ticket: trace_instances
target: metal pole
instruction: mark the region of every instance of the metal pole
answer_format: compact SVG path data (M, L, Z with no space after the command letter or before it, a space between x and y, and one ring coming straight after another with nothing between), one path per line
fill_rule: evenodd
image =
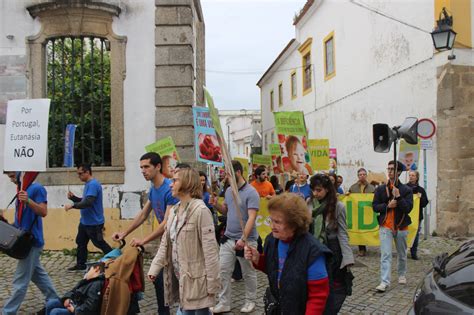
M426 206L423 210L424 214L424 240L427 240L427 236L429 232L429 220L430 222L428 211L427 213L427 208ZM423 155L424 175L424 188L426 192L427 190L427 164L426 153L426 149L423 149Z

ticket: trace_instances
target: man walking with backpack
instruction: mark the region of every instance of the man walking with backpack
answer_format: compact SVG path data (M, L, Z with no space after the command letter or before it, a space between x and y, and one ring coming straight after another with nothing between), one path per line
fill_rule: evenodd
M58 298L58 296L49 276L40 261L40 257L44 244L42 218L47 215L47 193L44 187L37 183L31 183L27 189L19 191L17 197L14 226L23 230L30 231L34 238L32 247L27 257L18 261L17 268L13 277L13 282L12 295L5 303L2 311L2 315L17 314L20 307L26 295L30 281L33 281L43 294L47 301ZM12 183L17 184L17 172L4 172L10 179Z

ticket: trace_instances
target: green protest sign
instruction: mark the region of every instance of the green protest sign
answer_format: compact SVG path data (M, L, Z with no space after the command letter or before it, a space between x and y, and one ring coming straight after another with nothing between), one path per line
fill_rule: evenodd
M295 111L293 112L274 112L274 116L276 129L278 135L293 135L306 136L307 132L305 124L303 112L299 111Z
M271 144L269 145L270 153L273 156L281 156L281 152L280 145L278 144Z
M204 86L204 92L208 107L213 126L217 134L217 135L221 137L221 139L224 139L222 129L218 115L218 112L214 104L214 102L212 97L208 90Z
M254 165L258 165L271 166L272 164L272 160L271 155L265 155L253 154L252 157L252 164Z
M180 161L179 156L173 140L170 136L159 140L152 144L146 146L145 148L146 152L153 152L157 153L162 157L168 155L172 157L177 161Z

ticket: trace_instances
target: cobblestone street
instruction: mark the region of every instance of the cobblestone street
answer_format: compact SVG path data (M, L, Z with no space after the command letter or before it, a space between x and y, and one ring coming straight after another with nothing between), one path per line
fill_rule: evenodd
M377 248L369 248L367 257L357 258L356 264L353 269L355 277L353 291L353 295L346 300L340 314L404 314L411 306L413 293L419 281L431 267L432 258L443 252L452 252L461 242L456 240L433 237L425 241L421 241L419 255L421 259L417 261L408 259L408 272L407 276L408 282L405 286L398 285L396 273L392 272L392 286L385 294L376 293L375 288L379 283L379 252ZM44 252L41 260L51 277L57 290L60 295L72 288L81 277L81 273L75 272L67 272L66 268L74 264L74 256L65 255L61 252ZM16 261L0 253L0 304L1 306L11 293L11 281L16 265ZM21 308L20 314L31 314L42 308L42 294L32 283L28 291L27 296ZM156 301L153 286L147 282L145 297L140 303L142 314L156 314ZM239 309L243 305L244 287L243 282L234 282L233 287L233 314L240 314ZM262 314L263 303L262 296L267 285L266 276L259 272L259 279L257 299L257 308L254 314ZM146 259L145 271L147 271L150 259ZM392 266L392 271L396 268Z

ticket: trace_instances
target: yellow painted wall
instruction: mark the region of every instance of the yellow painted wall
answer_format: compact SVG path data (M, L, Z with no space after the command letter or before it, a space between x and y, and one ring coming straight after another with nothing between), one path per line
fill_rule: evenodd
M440 13L443 7L446 7L448 14L453 16L454 23L453 24L453 30L457 33L455 45L455 48L472 48L472 19L471 12L472 0L434 0L435 4L434 21L434 26L436 26L436 22L439 18Z
M52 250L72 249L76 247L75 239L79 222L80 214L79 210L71 210L67 212L63 209L48 209L48 215L43 220L43 228L45 240L45 249ZM104 209L105 223L105 228L104 237L111 247L117 247L117 244L111 240L111 236L114 232L123 231L131 224L132 220L120 220L120 211L117 207ZM142 238L152 232L153 224L154 216L150 215L148 219L142 226L138 228L125 240L130 241L133 237ZM13 222L13 217L14 211L11 209L4 213L9 222ZM90 242L89 247L89 251L99 251Z

